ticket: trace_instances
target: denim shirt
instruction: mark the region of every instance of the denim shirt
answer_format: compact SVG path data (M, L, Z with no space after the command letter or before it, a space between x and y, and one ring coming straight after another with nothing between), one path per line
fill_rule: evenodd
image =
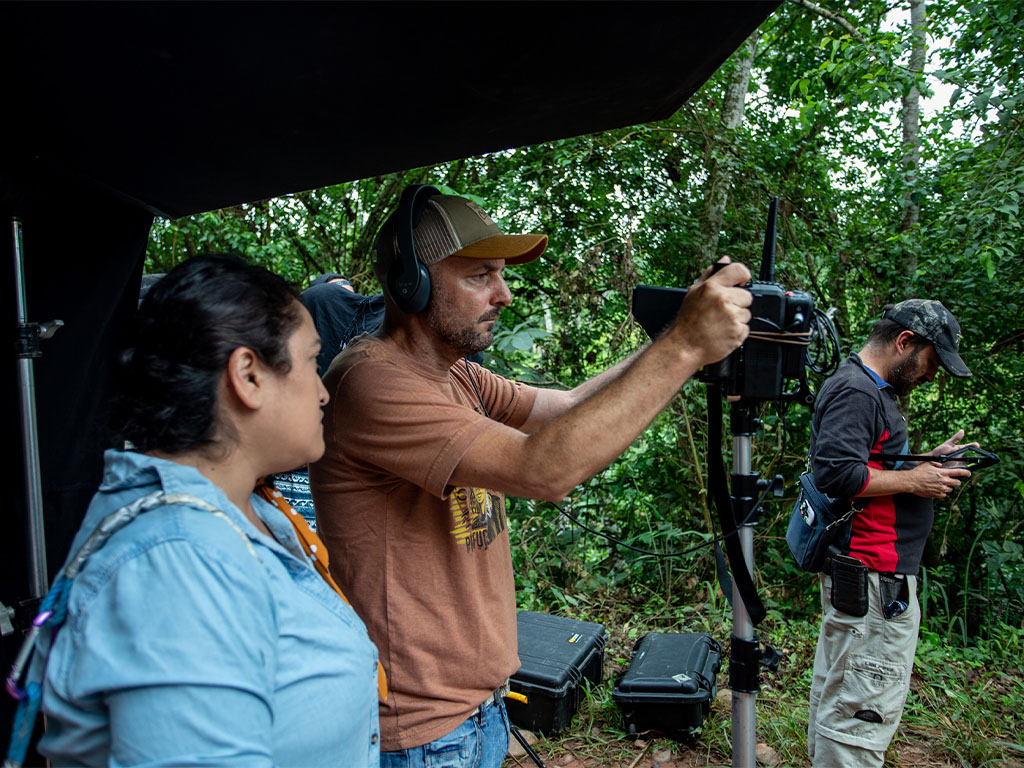
M221 491L194 468L132 452L106 452L104 481L92 501L71 551L75 552L103 516L154 490L195 495L221 510L230 520L197 508L170 504L142 514L110 538L91 558L72 584L66 620L53 641L45 671L42 708L47 717L47 730L38 748L55 765L116 765L377 766L379 758L376 651L362 622L316 572L301 549L291 525L277 509L253 495L252 506L277 540L260 533Z

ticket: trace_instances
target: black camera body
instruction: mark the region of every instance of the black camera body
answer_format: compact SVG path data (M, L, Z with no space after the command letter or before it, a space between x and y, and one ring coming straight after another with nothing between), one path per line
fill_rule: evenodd
M806 355L806 339L810 335L814 301L808 292L789 291L777 283L754 279L744 286L752 295L750 328L751 336L724 360L706 366L696 375L699 380L721 386L726 395L765 401L800 398L801 392L787 393L784 386L787 380L803 381L805 377ZM675 318L687 293L686 289L638 285L633 292L633 314L651 338L656 338ZM758 334L773 334L769 339Z
M704 367L696 376L699 380L722 387L724 394L750 401L798 400L809 405L814 402L806 380L807 353L814 313L813 299L807 292L787 290L774 281L778 198L773 198L769 206L759 279L748 282L744 287L752 294L750 337L724 360ZM653 340L676 318L687 291L683 289L639 285L634 289L632 310L634 316ZM785 392L786 380L799 381L798 390ZM711 274L726 266L722 261L712 265Z
M800 343L787 343L785 337L769 340L755 334L800 334L800 337L789 336L790 342L798 338L806 339L809 334L813 308L813 298L803 291L788 291L774 282L752 281L745 286L752 294L750 329L751 337L723 361L705 367L698 375L699 380L722 385L726 394L753 400L776 400L785 396L784 385L785 380L797 380L803 378L806 361L806 346Z

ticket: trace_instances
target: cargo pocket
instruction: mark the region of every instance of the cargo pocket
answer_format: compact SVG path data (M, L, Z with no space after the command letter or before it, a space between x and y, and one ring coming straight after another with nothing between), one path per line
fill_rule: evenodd
M907 692L905 671L899 664L869 656L852 655L847 658L842 681L836 699L826 711L819 708L818 722L834 740L870 749L885 749L891 740L900 719Z

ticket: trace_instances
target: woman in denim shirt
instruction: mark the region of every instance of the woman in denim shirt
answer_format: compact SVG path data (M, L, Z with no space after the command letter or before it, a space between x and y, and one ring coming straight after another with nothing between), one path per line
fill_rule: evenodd
M316 570L285 512L253 492L261 477L318 459L324 450L321 407L328 399L315 368L320 343L310 317L289 285L273 274L230 257L197 258L174 269L144 298L134 346L124 353L122 395L115 421L132 450L106 452L104 478L72 547L73 553L106 515L154 491L188 494L207 504L171 503L140 514L91 555L70 588L67 618L54 637L48 654L33 662L45 665L42 702L48 725L38 749L55 765L243 765L360 766L378 764L378 657L361 621Z

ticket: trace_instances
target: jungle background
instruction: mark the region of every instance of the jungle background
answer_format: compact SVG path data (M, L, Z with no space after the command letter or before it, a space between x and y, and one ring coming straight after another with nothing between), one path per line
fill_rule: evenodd
M905 400L913 451L926 451L960 429L1002 458L936 506L936 520L921 579L924 615L911 695L887 765L1024 765L1024 558L1024 434L1022 418L1024 243L1020 205L1024 192L1024 3L1008 0L979 2L856 0L846 3L788 0L675 115L666 120L365 179L170 221L157 220L149 240L147 272L163 272L198 252L236 252L304 286L323 271L346 273L360 293L379 293L369 262L373 236L407 184L430 183L477 200L510 232L548 232L550 247L538 262L506 269L515 300L503 314L485 364L504 375L545 386L572 387L645 344L646 336L630 317L631 291L639 283L684 287L722 254L758 268L769 198L780 197L776 282L811 293L818 308L832 310L844 355L858 349L885 304L913 297L940 299L963 325L962 353L975 376L964 381L943 375ZM520 607L604 623L609 632L605 684L591 691L570 731L537 743L549 765L727 764L730 747L728 696L719 697L702 732L690 743L629 741L609 692L644 632L708 631L728 648L731 612L716 584L713 548L707 546L683 557L660 558L619 548L567 521L552 504L513 499L509 513ZM752 451L755 472L786 478L786 498L767 500L755 537L757 584L770 613L759 634L786 654L778 673L768 674L758 700L758 737L766 764L805 765L807 696L819 608L816 581L795 567L784 542L785 527L809 440L809 409L766 405ZM620 460L579 488L563 505L589 525L643 549L672 553L711 540L715 527L706 492L708 463L705 386L692 380Z

